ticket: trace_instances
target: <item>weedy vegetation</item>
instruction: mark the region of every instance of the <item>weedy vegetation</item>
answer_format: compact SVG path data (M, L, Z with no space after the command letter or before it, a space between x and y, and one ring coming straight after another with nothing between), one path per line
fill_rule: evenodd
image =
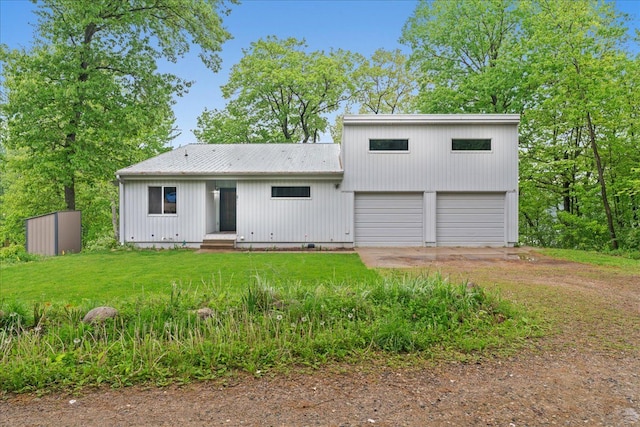
M539 325L521 309L480 287L453 283L438 275L398 276L381 277L375 274L355 282L336 278L302 281L256 275L233 283L211 280L194 286L173 282L165 292L153 293L141 292L127 296L109 298L108 303L119 310L119 316L94 324L82 323L83 315L97 304L95 300L34 302L11 297L2 301L0 331L0 390L7 392L45 392L103 385L119 387L137 384L165 384L223 377L241 371L259 376L297 366L315 367L332 362L359 362L409 354L419 358L428 358L444 353L470 354L515 349L529 338L541 334ZM210 308L209 317L203 319L196 310ZM334 275L327 258L322 258L329 275ZM236 258L240 259L247 254L231 254Z

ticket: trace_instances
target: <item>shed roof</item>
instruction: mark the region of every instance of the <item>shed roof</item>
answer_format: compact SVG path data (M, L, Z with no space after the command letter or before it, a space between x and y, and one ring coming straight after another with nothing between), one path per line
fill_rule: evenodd
M340 160L340 144L191 144L173 150L120 170L115 173L120 176L191 175L297 175L301 174L342 175L343 171Z

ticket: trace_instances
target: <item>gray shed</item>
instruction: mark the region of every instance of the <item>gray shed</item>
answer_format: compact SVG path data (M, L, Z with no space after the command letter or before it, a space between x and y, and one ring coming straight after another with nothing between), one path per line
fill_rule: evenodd
M42 255L58 255L71 252L76 253L81 251L82 245L81 211L59 211L35 217L29 218L25 221L26 231L26 252Z

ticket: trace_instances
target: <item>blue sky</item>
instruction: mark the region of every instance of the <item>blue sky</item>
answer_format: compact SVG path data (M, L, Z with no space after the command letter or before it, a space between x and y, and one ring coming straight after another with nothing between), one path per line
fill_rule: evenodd
M379 48L408 50L398 42L403 25L412 14L417 4L416 0L245 0L239 5L233 5L231 13L223 22L234 38L225 44L220 55L223 61L221 71L215 74L205 68L197 57L197 49L176 64L160 64L161 71L174 73L185 79L196 81L188 94L178 99L174 109L176 117L176 125L183 133L173 142L174 146L195 142L191 129L195 129L197 118L205 108L224 108L225 103L219 88L227 81L230 68L242 57L242 49L248 48L251 42L270 35L275 35L281 38L289 37L304 38L312 50L346 49L368 56ZM32 13L35 7L29 0L0 0L0 42L12 48L29 47L34 31L36 16ZM640 0L617 1L618 9L633 15L633 26L640 27Z

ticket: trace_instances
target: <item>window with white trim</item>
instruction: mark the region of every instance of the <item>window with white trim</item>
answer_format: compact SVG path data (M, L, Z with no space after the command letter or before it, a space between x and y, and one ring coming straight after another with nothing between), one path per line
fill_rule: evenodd
M271 186L271 198L310 198L310 186Z
M150 186L148 189L148 213L154 215L173 214L177 214L177 188L174 186Z

